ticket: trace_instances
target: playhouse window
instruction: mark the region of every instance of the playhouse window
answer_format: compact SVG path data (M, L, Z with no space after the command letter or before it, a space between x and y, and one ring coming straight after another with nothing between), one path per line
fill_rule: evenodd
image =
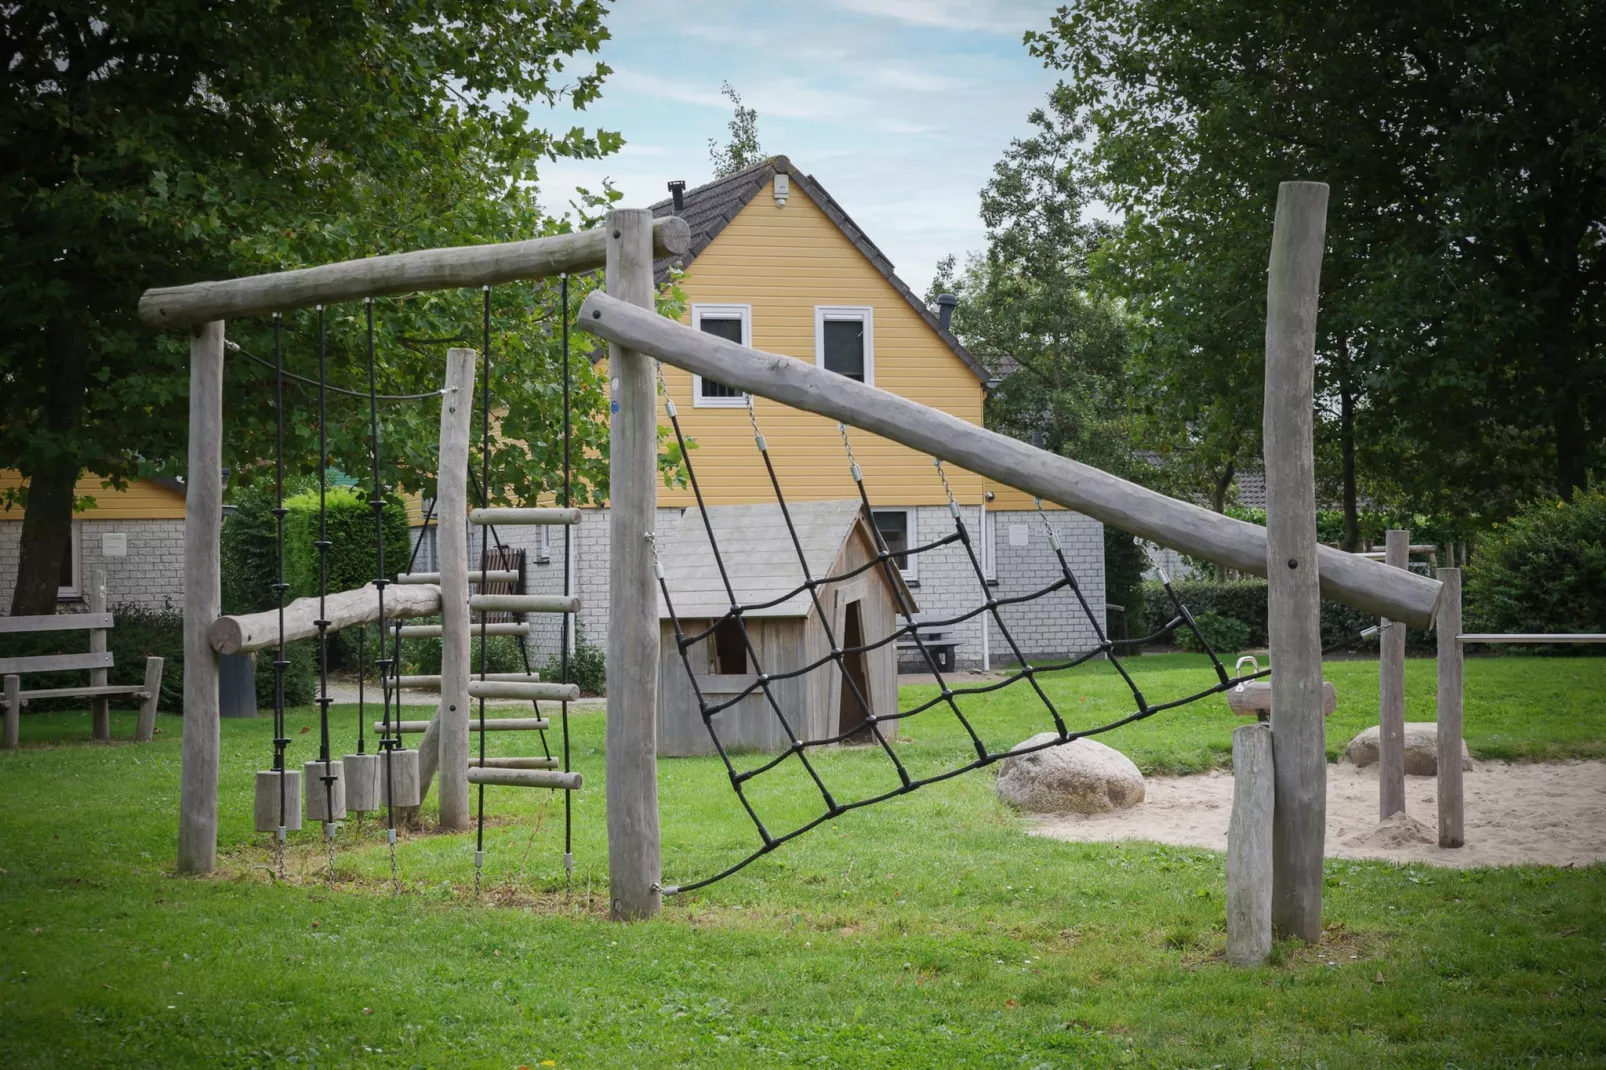
M747 673L747 648L743 633L743 624L737 619L727 619L718 625L714 634L714 661L713 672L718 675L738 675Z
M888 550L894 553L893 559L906 581L914 581L917 576L917 559L906 553L915 543L915 525L913 511L904 509L878 509L873 512L873 518L877 529Z
M750 345L751 306L743 305L694 305L692 309L693 327L703 332L743 345ZM741 407L746 405L746 395L742 390L693 374L693 395L695 407Z
M873 386L873 310L868 307L818 306L816 310L816 362L818 366Z

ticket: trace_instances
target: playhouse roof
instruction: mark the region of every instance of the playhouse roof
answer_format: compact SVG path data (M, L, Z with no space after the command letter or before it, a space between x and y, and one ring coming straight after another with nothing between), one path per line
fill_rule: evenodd
M724 615L731 605L706 530L711 526L737 601L743 605L770 602L796 589L805 580L779 504L709 506L705 526L702 509L687 509L670 537L657 547L675 612L682 619L708 619ZM863 524L867 538L874 538L860 501L848 500L789 503L788 509L812 577L827 577L855 528ZM804 618L813 611L813 602L806 590L744 615L765 618ZM660 619L670 616L660 598ZM915 602L905 586L904 593L911 608ZM885 578L882 570L873 568L869 574Z

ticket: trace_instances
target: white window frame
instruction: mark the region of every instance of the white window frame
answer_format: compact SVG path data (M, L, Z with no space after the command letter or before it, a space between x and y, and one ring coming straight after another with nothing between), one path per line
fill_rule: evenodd
M864 385L874 386L874 309L869 306L815 306L815 358L817 367L825 369L824 324L829 321L862 322L864 329Z
M78 601L84 599L84 587L82 554L81 525L80 521L72 521L70 527L68 555L73 583L68 586L58 586L57 601Z
M751 304L693 304L691 310L692 328L701 332L704 317L723 320L738 319L741 324L741 345L751 347ZM694 408L745 408L748 401L746 393L738 392L736 396L725 398L705 398L702 394L702 376L692 373L692 395Z
M917 521L918 511L912 507L889 507L875 506L872 510L872 523L876 514L899 512L903 514L906 520L906 534L908 554L906 558L907 566L899 570L905 582L911 584L918 584L918 556L911 552L919 545L917 535Z

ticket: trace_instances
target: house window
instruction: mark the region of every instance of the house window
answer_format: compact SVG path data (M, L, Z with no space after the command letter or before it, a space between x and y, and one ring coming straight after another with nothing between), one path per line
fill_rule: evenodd
M741 621L733 617L720 622L715 631L713 649L714 659L713 672L718 675L739 675L747 673L747 649Z
M58 600L80 600L83 596L82 573L82 562L80 538L80 523L75 521L71 523L66 550L63 555L58 590Z
M692 326L696 329L745 346L751 345L750 333L751 309L749 305L692 305ZM695 407L744 407L748 399L743 391L693 374L693 398Z
M906 582L914 582L918 576L917 559L907 553L916 544L915 515L913 510L901 509L877 509L872 514L878 532L887 549L893 553L893 559Z
M818 366L869 385L874 385L873 330L873 310L867 307L819 306L815 310L816 324L816 362Z

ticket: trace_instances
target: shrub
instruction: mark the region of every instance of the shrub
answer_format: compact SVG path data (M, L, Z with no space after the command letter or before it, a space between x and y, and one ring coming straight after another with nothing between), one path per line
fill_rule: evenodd
M1247 627L1248 634L1245 645L1254 648L1269 646L1267 618L1267 581L1255 579L1225 582L1189 580L1173 582L1172 588L1196 619L1205 614L1233 618ZM1377 638L1357 639L1361 631L1376 624L1377 618L1339 603L1323 601L1320 608L1320 627L1324 649L1339 647L1348 652L1377 650ZM1162 628L1175 614L1175 609L1161 584L1151 581L1145 585L1145 618L1133 627L1136 634L1150 634ZM1437 648L1433 633L1411 628L1407 630L1407 650L1412 653L1429 654ZM1429 571L1425 565L1413 565L1413 570L1422 573ZM1180 646L1184 629L1179 628L1174 634Z
M1526 505L1514 517L1479 537L1466 576L1464 626L1466 631L1497 632L1606 632L1606 490L1579 491L1572 502L1538 501ZM1547 647L1548 651L1605 654L1599 646Z
M1145 619L1143 574L1148 567L1147 557L1129 534L1112 527L1104 526L1106 598L1108 602L1124 608L1124 621L1117 614L1108 618L1113 635L1124 638L1141 634L1141 622Z
M406 673L433 675L441 672L441 640L437 638L403 640L402 662ZM527 665L518 636L489 636L486 641L487 671L500 673L523 672ZM473 637L470 646L470 667L472 672L479 672L481 639ZM438 618L427 618L430 623L438 622Z
M606 691L606 667L604 650L588 641L582 628L577 627L574 648L568 659L568 674L563 673L561 654L553 654L542 671L542 680L576 684L585 695L603 695Z
M1218 655L1235 654L1247 645L1250 631L1248 625L1237 619L1207 612L1194 615L1194 621L1198 629L1198 635L1184 625L1179 627L1174 634L1177 646L1182 649L1193 652L1204 652L1199 642L1200 635Z
M314 701L318 693L318 682L315 641L303 640L286 645L286 659L289 663L285 676L285 700L287 707L306 705ZM274 680L273 663L277 654L276 647L255 652L255 685L259 715L271 714L274 698Z
M146 656L164 657L163 678L158 708L168 712L180 711L183 699L183 632L181 615L173 609L156 610L124 605L112 607L114 626L107 634L107 649L114 655L114 664L107 677L113 685L136 685L144 682ZM88 632L65 632L0 635L0 656L29 656L88 652ZM25 689L44 689L84 686L89 680L86 670L50 673L30 673L23 677ZM68 698L31 701L27 710L87 709L88 699ZM113 696L109 703L116 708L136 708L140 700L126 696Z
M327 491L327 531L330 544L327 562L327 588L330 593L359 588L376 577L376 541L373 514L364 491L334 486ZM286 498L285 570L291 597L315 596L319 590L319 558L316 546L319 534L319 496L316 489ZM392 578L407 565L410 543L405 507L400 499L392 495L382 513L386 576Z

